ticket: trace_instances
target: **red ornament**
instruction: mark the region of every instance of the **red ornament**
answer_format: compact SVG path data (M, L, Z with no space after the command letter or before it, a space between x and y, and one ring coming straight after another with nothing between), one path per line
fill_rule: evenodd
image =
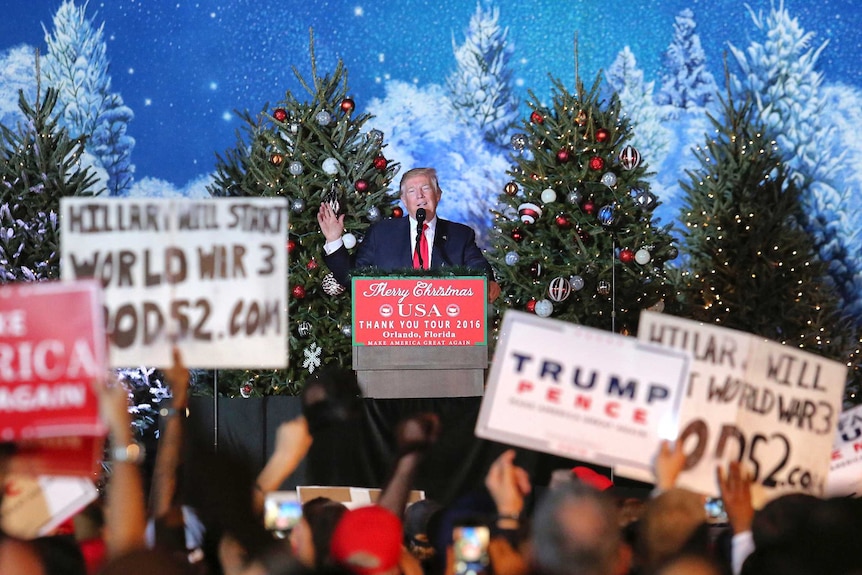
M563 148L558 151L556 155L557 160L561 163L565 163L569 161L570 157L569 149Z
M539 175L535 173L531 173L530 178L535 181L537 181L541 178L540 177Z
M598 156L595 156L589 159L589 165L590 169L595 171L599 171L603 169L605 165L604 159Z
M630 248L625 248L620 251L619 256L620 261L624 263L631 263L634 259L634 253Z
M286 111L282 108L278 108L274 111L273 116L276 120L280 122L284 122L286 120L288 115Z
M601 128L596 131L595 136L596 141L601 143L606 142L610 138L610 134L608 130L603 128Z
M318 264L314 258L312 258L307 262L306 266L308 271L312 271L318 268Z
M596 209L595 206L594 202L591 200L586 200L582 206L583 211L588 214L590 215L594 214Z
M303 299L306 295L306 291L304 287L300 285L297 285L292 288L292 294L294 298L299 299Z
M288 240L287 245L287 249L289 254L293 253L297 247L297 245L296 241L291 239L292 240Z
M565 214L560 214L556 216L555 221L557 226L564 229L571 227L572 223Z
M374 158L373 162L374 168L380 171L385 171L387 164L387 159L381 155Z
M544 120L544 118L539 112L535 111L533 111L530 117L530 121L533 123L539 124L543 124Z
M525 307L526 311L530 312L531 313L535 313L535 308L537 301L534 299L530 299L532 300L528 301Z
M353 99L349 98L344 98L340 105L341 110L347 113L353 111L355 107L355 103Z
M359 179L354 183L354 187L356 191L361 192L365 192L369 189L369 185L367 181L363 179Z
M396 218L400 218L403 217L403 211L401 207L396 206L392 211L392 216Z
M511 233L511 237L514 241L519 242L521 242L524 238L522 230L519 228L514 228Z

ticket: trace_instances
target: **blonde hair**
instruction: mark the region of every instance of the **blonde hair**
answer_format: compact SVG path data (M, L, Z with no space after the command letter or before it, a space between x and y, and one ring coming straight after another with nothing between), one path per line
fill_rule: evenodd
M442 191L439 185L436 169L431 167L421 167L415 168L409 170L402 175L399 186L399 192L403 194L404 193L403 186L406 181L414 176L423 175L428 176L433 183L436 193L441 193Z

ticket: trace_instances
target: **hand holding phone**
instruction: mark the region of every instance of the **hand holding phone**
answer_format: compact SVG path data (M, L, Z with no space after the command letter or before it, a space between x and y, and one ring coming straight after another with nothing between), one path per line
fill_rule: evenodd
M302 505L298 498L296 493L292 491L275 491L267 494L264 503L264 525L267 530L279 532L291 531L302 517Z
M485 525L458 525L453 529L454 570L456 575L480 575L486 572L489 563L488 546L490 539L490 529Z

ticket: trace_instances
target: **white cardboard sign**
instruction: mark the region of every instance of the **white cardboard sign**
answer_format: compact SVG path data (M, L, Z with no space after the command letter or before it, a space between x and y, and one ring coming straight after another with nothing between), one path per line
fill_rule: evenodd
M839 418L832 454L826 490L828 496L862 496L862 404L849 410L843 412Z
M746 333L654 312L643 312L639 324L639 339L689 353L692 361L681 409L679 438L688 457L685 469L679 478L678 485L709 495L719 496L715 470L733 460L741 461L751 473L758 487L754 497L761 503L784 492L801 491L820 496L824 494L831 450L839 414L846 373L844 364Z
M689 362L683 353L643 343L633 338L516 311L506 311L476 429L476 436L576 459L606 465L619 463L649 470L661 438L673 437L676 432L676 417Z
M61 203L61 273L64 280L94 277L103 287L111 366L170 365L173 339L182 350L184 361L189 367L214 368L283 368L287 361L287 250L288 210L286 198L160 199L118 199L62 198Z

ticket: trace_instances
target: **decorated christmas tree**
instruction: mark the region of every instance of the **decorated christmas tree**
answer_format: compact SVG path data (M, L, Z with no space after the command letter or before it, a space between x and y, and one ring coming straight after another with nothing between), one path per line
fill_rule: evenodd
M819 259L813 238L800 225L803 207L799 189L794 183L780 157L776 142L767 138L762 126L758 125L750 99L738 104L729 98L723 103L723 117L711 119L715 131L704 146L694 150L701 167L688 174L688 180L680 183L685 194L681 220L685 225L682 247L687 267L681 273L680 292L683 316L755 334L856 366L851 371L846 400L858 399L858 340L851 317L842 310L840 296L828 278L828 266Z
M246 131L238 136L237 146L218 159L216 180L209 190L214 196L287 197L291 212L287 248L289 255L289 367L285 370L237 371L219 372L218 384L221 394L246 396L296 393L307 376L325 364L351 365L351 299L344 286L339 285L322 262L324 239L316 219L319 205L325 201L345 216L345 245L352 250L369 225L383 218L404 215L389 187L397 167L383 155L383 133L364 128L371 115L357 113L355 101L348 96L346 72L340 60L331 75L318 76L312 37L311 50L312 79L309 84L295 68L294 73L310 99L302 100L290 90L275 107L266 107L256 119L245 113Z
M70 138L65 128L59 127L54 112L58 95L56 90L48 88L43 96L38 88L35 103L28 102L23 92L19 92L19 106L25 118L17 127L0 126L2 137L0 144L0 283L23 281L56 280L60 278L60 249L59 206L61 197L92 195L95 177L92 171L82 166L80 161L84 148L84 138Z
M555 79L550 106L543 106L532 93L529 103L532 113L512 139L516 162L509 172L511 178L498 198L502 208L495 213L492 259L504 294L496 303L499 312L509 308L622 333L634 333L641 309L663 305L664 298L671 292L664 269L665 262L678 256L668 230L652 222L652 211L658 202L645 179L646 165L637 149L628 143L632 136L628 119L621 115L619 99L614 95L607 102L598 98L599 77L588 92L579 80L573 94Z

